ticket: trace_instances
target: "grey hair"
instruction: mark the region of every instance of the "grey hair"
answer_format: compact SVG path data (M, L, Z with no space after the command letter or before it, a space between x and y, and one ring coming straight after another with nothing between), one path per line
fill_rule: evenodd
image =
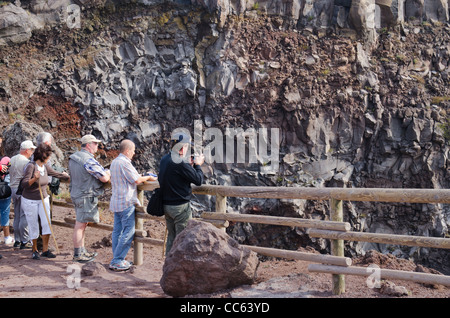
M40 132L36 137L36 142L37 146L38 146L43 143L48 142L52 142L53 138L51 134L47 132Z

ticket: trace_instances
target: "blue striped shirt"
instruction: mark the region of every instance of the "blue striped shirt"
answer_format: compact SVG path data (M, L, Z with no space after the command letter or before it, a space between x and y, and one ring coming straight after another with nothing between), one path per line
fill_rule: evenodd
M106 175L106 169L103 168L97 160L93 158L89 158L84 165L84 167L87 171L89 173L96 178L99 179L102 177Z
M130 159L123 154L119 154L112 162L110 167L111 177L112 194L110 202L110 210L114 212L119 212L123 211L131 206L136 204L140 205L140 204L137 198L137 187L136 182L140 176L140 175L132 164Z

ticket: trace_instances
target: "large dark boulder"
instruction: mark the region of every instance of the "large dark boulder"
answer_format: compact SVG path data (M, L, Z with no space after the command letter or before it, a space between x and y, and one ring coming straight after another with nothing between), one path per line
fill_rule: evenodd
M163 268L163 273L160 283L162 288L166 294L176 297L182 297L186 295L213 293L222 290L253 283L256 277L256 272L259 262L256 253L240 245L223 231L208 223L195 220L190 220L186 229L177 236L171 249L166 258Z

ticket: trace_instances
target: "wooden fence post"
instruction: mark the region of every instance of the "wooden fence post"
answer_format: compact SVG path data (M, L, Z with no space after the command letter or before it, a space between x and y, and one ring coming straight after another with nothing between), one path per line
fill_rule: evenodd
M216 206L215 204L216 209L216 213L226 213L227 211L227 197L219 194L217 194L216 197ZM226 231L226 228L224 227L220 228L224 231Z
M330 217L331 221L343 222L343 200L337 200L332 198L330 201ZM332 290L334 295L339 295L345 292L345 275L339 274L332 274ZM331 255L336 256L344 257L344 240L331 240Z
M133 263L138 266L143 264L143 243L136 240L136 236L135 235L134 244L134 259ZM143 230L143 218L137 217L137 213L136 212L135 225L135 229L138 230ZM138 189L138 199L141 205L143 206L144 198L144 191Z
M222 213L226 213L227 203L227 197L219 194L217 194L216 197L216 203L215 208L216 206L216 212Z

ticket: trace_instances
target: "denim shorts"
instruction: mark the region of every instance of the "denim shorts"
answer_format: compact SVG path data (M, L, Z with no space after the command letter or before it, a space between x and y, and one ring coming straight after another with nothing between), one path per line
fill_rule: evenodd
M11 203L11 197L4 199L0 199L0 214L1 226L8 226L9 224L10 207Z
M76 216L76 220L81 223L99 223L98 199L97 197L81 197L83 198L71 199L75 207Z

